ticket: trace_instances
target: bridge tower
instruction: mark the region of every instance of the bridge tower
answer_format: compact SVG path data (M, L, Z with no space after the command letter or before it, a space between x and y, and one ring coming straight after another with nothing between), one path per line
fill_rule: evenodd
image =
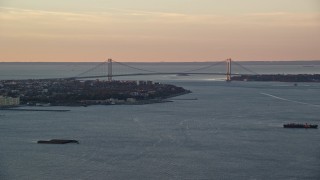
M108 59L108 73L107 78L108 76L108 81L112 81L112 59Z
M231 81L231 60L232 62L231 58L230 58L226 60L227 64L227 70L226 77L226 81L229 81L227 82Z

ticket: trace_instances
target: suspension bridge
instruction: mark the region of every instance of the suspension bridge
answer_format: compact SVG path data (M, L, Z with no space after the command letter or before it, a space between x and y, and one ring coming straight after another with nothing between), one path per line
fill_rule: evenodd
M215 62L210 63L202 67L192 68L194 69L184 70L175 72L169 71L171 72L161 72L134 66L127 63L120 62L114 61L116 60L109 59L81 73L75 76L69 78L76 79L81 79L102 78L106 78L110 81L112 81L114 77L133 76L141 76L164 75L179 75L183 76L194 75L218 75L225 76L227 81L231 81L232 75L250 75L255 74L255 75L259 74L255 72L234 61L233 62L230 57L229 59L223 61ZM234 73L232 70L233 65L235 65L247 72L246 74L242 73ZM126 73L115 73L115 66L121 66L127 68L127 70L122 69L122 71L126 71ZM219 71L212 71L213 67L219 66L223 66L225 63L225 72Z

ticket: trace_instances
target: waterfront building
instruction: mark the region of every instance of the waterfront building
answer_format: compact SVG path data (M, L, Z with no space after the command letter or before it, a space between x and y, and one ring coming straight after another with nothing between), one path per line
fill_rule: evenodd
M12 97L8 97L0 96L0 107L9 106L16 106L20 104L20 97L15 97L17 98Z
M136 101L136 99L134 98L127 98L126 101L130 103L135 103Z

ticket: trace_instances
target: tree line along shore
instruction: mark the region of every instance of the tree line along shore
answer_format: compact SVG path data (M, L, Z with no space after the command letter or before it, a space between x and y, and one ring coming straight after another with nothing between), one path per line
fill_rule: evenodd
M232 76L231 79L233 81L270 81L289 82L320 82L320 74L271 74L273 75L267 74L264 74L260 75L240 75Z

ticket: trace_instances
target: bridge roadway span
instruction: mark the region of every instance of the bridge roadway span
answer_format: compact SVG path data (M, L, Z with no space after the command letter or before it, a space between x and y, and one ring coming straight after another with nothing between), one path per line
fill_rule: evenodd
M183 76L194 75L221 75L225 76L228 74L226 73L182 73L173 73L175 72L162 73L158 72L160 73L142 73L124 74L112 75L111 77L116 77L133 76L142 76L159 75L179 75ZM93 76L84 76L78 77L62 78L65 79L83 79L96 78L109 77L111 76L105 75L97 75ZM232 75L249 75L247 74L240 74L234 73L236 74L229 74Z

